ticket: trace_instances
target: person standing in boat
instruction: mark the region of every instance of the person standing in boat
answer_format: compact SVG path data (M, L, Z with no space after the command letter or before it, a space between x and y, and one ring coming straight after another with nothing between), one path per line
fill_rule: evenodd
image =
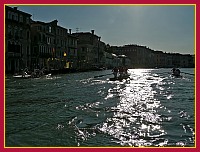
M124 69L125 68L121 67L119 69L119 77L123 77L124 75Z
M25 77L25 70L23 70L22 73L22 77Z
M128 68L126 67L124 67L124 75L127 76L128 76Z
M176 69L175 74L178 76L180 76L180 72L181 73L179 69Z
M117 66L116 68L115 66L112 71L115 79L116 77L117 79L118 70Z
M171 72L172 70L172 74L174 74L176 70L175 66L174 68L172 68Z

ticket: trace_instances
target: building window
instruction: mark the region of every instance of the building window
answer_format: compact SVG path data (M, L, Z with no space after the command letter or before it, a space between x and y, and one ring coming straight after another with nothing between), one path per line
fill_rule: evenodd
M46 38L44 34L43 33L42 42L45 42L46 40Z
M14 33L15 38L18 39L18 28L19 27L15 26Z
M27 31L27 41L30 37L30 33L31 32Z
M61 46L63 46L63 41L61 39Z
M24 16L20 15L19 22L23 22L23 17Z
M12 28L9 24L8 26L8 36L11 37L12 35Z
M50 25L49 28L49 33L52 33L52 29Z
M8 19L12 19L12 12L8 11Z
M57 35L59 35L59 29L57 29Z
M15 16L13 12L12 14L12 18L10 19L15 20Z
M39 34L39 41L42 42L42 36L43 35Z
M29 17L26 17L26 24L29 24Z
M18 21L18 15L19 14L15 13L15 20Z
M47 39L47 44L51 44L51 38L49 36Z

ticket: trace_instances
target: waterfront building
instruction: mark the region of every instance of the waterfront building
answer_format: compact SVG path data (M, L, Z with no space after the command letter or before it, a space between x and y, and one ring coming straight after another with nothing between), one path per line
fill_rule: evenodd
M32 61L32 69L39 68L48 68L49 70L49 66L48 62L52 61L50 60L55 60L55 46L56 48L55 41L55 27L57 23L55 22L51 22L47 23L39 21L33 21L31 25L31 29L32 49L31 53Z
M114 53L117 55L125 55L130 59L131 63L130 63L132 68L169 68L176 67L189 68L193 68L195 64L194 61L194 56L187 54L185 55L177 53L165 53L162 51L155 51L145 46L135 45L126 45L122 46L111 46L107 52Z
M103 57L106 46L105 43L104 43L99 40L102 38L94 34L94 30L91 30L91 32L78 32L71 34L78 38L78 59L78 69L81 70L87 70L92 69L95 67L100 67L102 62L103 62Z
M158 68L162 68L166 66L167 64L167 60L168 62L167 57L167 55L161 51L154 51L154 58L155 66Z
M33 21L31 25L32 33L32 60L33 68L47 68L47 70L61 70L73 68L76 68L77 62L77 38L68 33L68 29L65 28L58 25L58 20L53 20L55 21L47 22L47 23L39 21Z
M144 46L134 45L125 45L123 46L111 46L109 52L112 52L117 54L118 55L125 55L130 59L131 63L130 63L132 68L151 68L155 66L154 61L154 57L153 50L150 49Z
M164 60L166 61L164 67L168 68L172 68L173 66L173 55L169 53L165 53L166 58L165 56L166 59Z
M174 67L190 68L194 68L195 66L194 59L193 61L194 56L189 54L183 54L175 53L171 53L172 57L172 62Z
M31 19L31 15L27 13L20 11L17 7L13 7L5 6L5 67L6 73L11 73L18 72L22 69L26 68L26 67L30 68L31 64L31 39L30 35L31 31L30 24Z

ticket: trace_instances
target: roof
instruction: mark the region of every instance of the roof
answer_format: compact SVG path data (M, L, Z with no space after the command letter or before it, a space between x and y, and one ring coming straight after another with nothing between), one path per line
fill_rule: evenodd
M5 8L5 9L15 11L13 12L17 12L25 15L31 17L32 15L28 13L18 10L18 8L16 7L11 7L6 5Z

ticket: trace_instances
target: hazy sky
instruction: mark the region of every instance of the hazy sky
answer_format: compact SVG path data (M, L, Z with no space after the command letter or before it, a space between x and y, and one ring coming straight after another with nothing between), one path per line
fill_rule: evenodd
M136 44L140 45L144 45L154 50L159 50L165 52L175 52L183 54L194 54L195 30L195 7L191 5L184 6L184 5L176 6L178 5L150 6L141 5L139 6L134 5L124 6L84 6L86 5L78 6L35 6L32 5L28 6L18 6L18 9L26 12L32 14L32 19L37 21L41 21L48 22L57 19L59 25L63 27L72 29L72 32L76 32L76 28L79 28L79 32L89 32L94 29L96 35L101 36L101 40L107 44L114 45Z

